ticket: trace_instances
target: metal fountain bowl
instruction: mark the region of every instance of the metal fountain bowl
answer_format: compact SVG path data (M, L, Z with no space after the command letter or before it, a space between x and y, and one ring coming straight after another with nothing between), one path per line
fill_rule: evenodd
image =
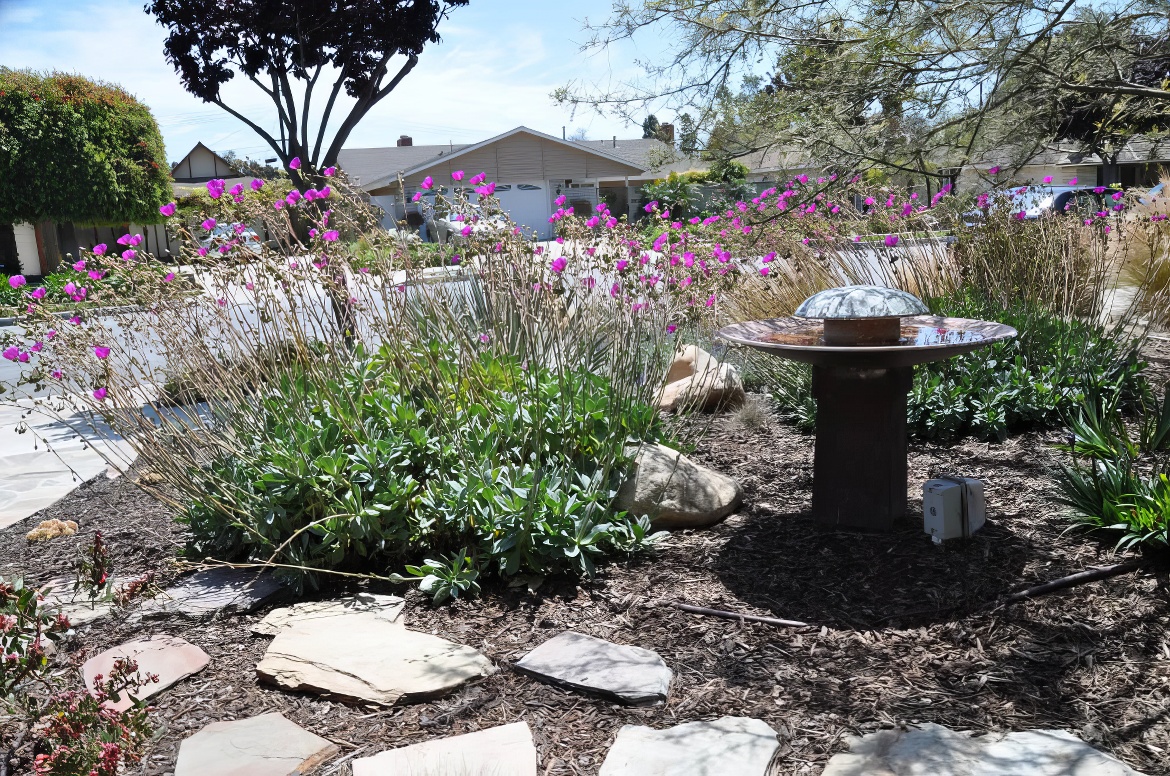
M729 325L719 330L716 336L730 343L769 352L779 357L820 366L874 369L907 367L967 353L1018 335L1013 327L995 322L928 315L928 308L916 297L904 291L873 286L848 286L819 292L803 302L792 317L750 321Z

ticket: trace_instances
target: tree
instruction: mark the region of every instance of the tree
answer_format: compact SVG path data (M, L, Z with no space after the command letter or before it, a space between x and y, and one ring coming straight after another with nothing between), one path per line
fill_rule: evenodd
M0 224L51 221L101 225L160 222L159 207L171 199L170 174L159 129L149 109L118 86L92 81L76 75L13 70L0 67L0 192Z
M271 164L255 160L248 157L239 157L234 151L230 150L222 154L223 159L245 174L257 178L268 180L275 180L281 178L287 178L287 174L283 168L276 167Z
M648 114L642 123L643 133L643 139L652 139L657 137L660 132L661 126L659 121L654 114Z
M693 117L688 113L684 113L678 118L679 130L679 151L685 156L692 157L698 155L699 151L699 141L698 126Z
M771 63L774 69L756 98L745 102L733 138L743 140L745 152L780 145L798 147L821 159L887 167L931 176L944 175L942 168L967 162L989 148L1010 144L1024 155L1029 144L1052 138L1019 138L1020 128L1049 129L1062 98L1120 96L1149 105L1170 99L1167 82L1149 83L1135 78L1158 58L1140 40L1166 40L1170 8L1165 0L974 0L961 3L864 0L844 5L827 0L776 0L766 3L731 0L646 0L617 5L610 20L594 28L590 47L603 47L648 29L669 26L673 48L663 61L647 65L646 79L612 92L571 84L555 93L561 101L591 104L629 118L651 102L714 116L716 103L747 77L758 76L760 63Z
M237 117L265 140L287 168L293 158L299 158L306 168L289 171L294 182L303 189L314 172L336 164L339 151L357 124L413 70L425 45L440 42L437 27L453 7L466 5L468 0L237 0L151 0L144 9L169 31L164 50L187 91ZM241 73L272 101L281 131L279 139L223 99L222 86ZM354 101L327 144L325 135L342 90ZM321 116L314 127L311 109L317 88L328 83L332 79Z

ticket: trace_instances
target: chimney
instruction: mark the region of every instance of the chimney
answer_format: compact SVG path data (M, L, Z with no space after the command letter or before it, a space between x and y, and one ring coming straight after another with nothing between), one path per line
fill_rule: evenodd
M668 143L673 144L675 139L674 127L672 123L662 123L660 126L660 135L663 141Z
M616 148L616 135L614 135L613 138L613 148L617 149Z
M408 135L401 135L398 140L396 145L399 147L405 147L413 145L412 137Z

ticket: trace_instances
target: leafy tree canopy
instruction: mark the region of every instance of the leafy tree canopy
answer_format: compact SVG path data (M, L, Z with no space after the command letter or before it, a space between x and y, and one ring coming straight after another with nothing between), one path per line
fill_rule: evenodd
M49 220L91 224L153 223L162 219L157 209L171 198L170 174L159 129L149 109L119 87L67 74L43 74L0 67L0 190L0 224Z
M306 168L289 172L299 186L306 182L302 174L334 165L345 140L370 109L393 90L415 66L425 45L440 41L436 28L452 7L467 5L469 0L213 0L151 0L144 9L169 31L164 52L187 90L204 101L214 103L249 126L270 145L285 166L298 157ZM283 134L279 139L224 100L222 86L241 73L271 99ZM353 102L326 146L327 128L342 90ZM310 111L318 83L327 84L327 94L319 120Z
M819 159L933 175L1008 145L1026 156L1028 144L1051 141L1070 102L1122 99L1130 116L1164 111L1170 92L1164 60L1170 14L1168 0L967 0L963 2L902 2L887 0L771 0L636 0L616 5L610 20L593 28L591 47L603 47L646 29L668 27L673 47L664 59L647 64L643 80L605 92L583 84L569 84L554 95L563 101L613 111L631 120L650 104L697 112L710 134L708 147L732 156L777 146Z

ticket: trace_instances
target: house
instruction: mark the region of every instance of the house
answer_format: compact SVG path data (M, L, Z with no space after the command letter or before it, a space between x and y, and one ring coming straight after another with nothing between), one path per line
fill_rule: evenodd
M1165 170L1170 167L1170 142L1148 137L1136 137L1127 142L1116 154L1114 163L1108 166L1098 154L1086 151L1080 144L1054 143L1031 155L1021 164L1019 154L1008 148L986 153L980 160L957 171L956 188L961 191L982 191L992 187L992 177L988 174L990 169L998 166L1008 175L1013 183L1040 184L1050 176L1052 186L1068 186L1074 178L1076 185L1086 187L1119 184L1124 188L1148 188L1158 183Z
M542 240L552 236L552 227L547 221L556 208L555 200L562 194L577 207L594 206L603 198L615 213L634 213L641 184L666 173L652 171L678 156L671 144L655 139L592 141L566 140L522 126L475 144L415 145L409 136L400 137L395 147L344 149L339 156L339 166L387 213L383 223L388 229L408 216L410 200L427 176L440 185L451 185L451 173L461 169L470 177L483 171L496 185L495 196L517 224L534 229Z

